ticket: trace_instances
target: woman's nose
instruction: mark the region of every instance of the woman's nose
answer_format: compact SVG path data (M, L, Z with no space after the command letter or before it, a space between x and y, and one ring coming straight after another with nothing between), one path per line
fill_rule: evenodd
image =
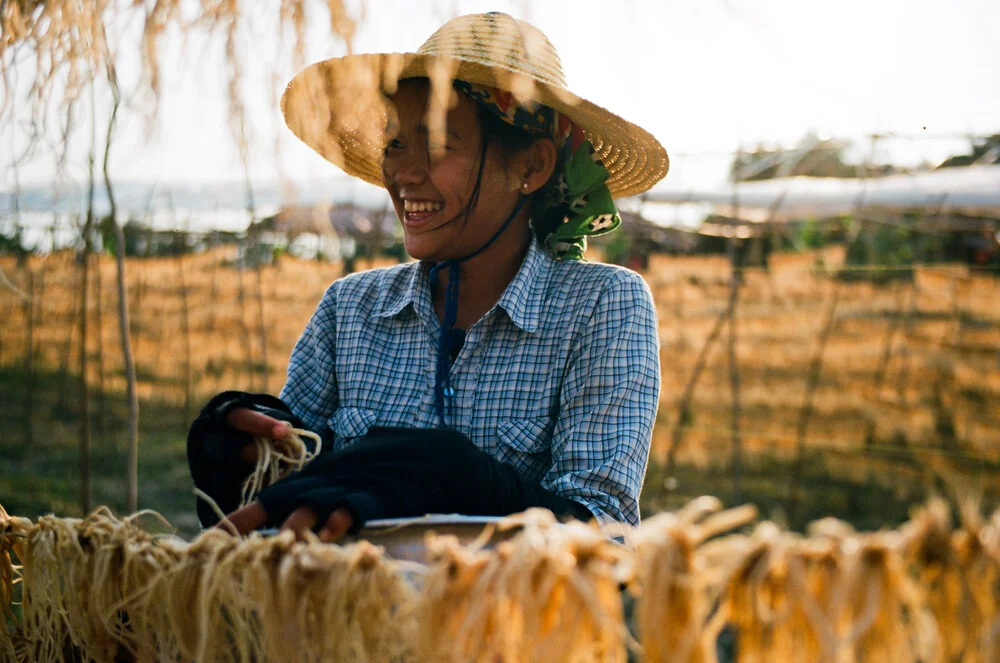
M427 168L426 159L422 159L411 150L406 150L402 153L386 159L385 166L386 171L392 181L398 184L419 184L427 177Z

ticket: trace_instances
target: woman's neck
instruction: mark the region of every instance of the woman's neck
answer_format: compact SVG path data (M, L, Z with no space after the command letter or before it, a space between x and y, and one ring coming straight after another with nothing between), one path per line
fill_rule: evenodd
M459 264L461 272L457 315L455 328L467 329L489 311L496 303L520 269L533 235L528 223L512 225L501 238L481 254ZM432 290L434 307L439 320L443 319L447 286L451 275L449 269L442 269L439 275L437 284Z

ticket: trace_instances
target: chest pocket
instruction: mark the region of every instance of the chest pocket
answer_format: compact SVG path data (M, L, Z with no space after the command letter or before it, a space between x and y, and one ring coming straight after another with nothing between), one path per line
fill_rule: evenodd
M535 465L544 460L551 450L551 422L548 416L504 420L499 423L497 430L499 440L498 459L520 469Z
M358 438L365 436L368 432L378 421L378 414L375 410L353 407L339 407L328 420L328 427L335 432L335 443L338 449L353 442Z

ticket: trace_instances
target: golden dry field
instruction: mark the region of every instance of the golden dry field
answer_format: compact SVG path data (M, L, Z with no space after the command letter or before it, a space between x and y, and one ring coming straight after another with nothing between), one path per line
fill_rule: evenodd
M1000 461L1000 279L957 266L915 268L913 279L880 284L834 280L813 268L815 254L774 255L770 271L746 270L737 305L735 352L740 385L741 427L746 449L790 452L798 442L797 425L805 399L809 373L819 361L813 410L806 435L810 445L857 448L870 436L869 445L904 445L917 448L950 446ZM662 341L663 387L660 418L675 421L676 403L713 323L726 306L730 288L726 259L665 257L653 260L646 276L658 305ZM694 395L693 416L681 453L708 459L717 446L730 438L731 390L728 355L728 327L724 326ZM832 310L833 317L824 348L821 337ZM662 452L668 444L660 437L654 448Z
M820 252L772 255L769 270L746 269L731 317L727 313L731 294L730 271L725 256L652 256L644 275L652 290L659 310L663 385L645 508L658 510L683 496L694 471L737 473L714 475L741 495L740 473L764 457L780 463L771 480L779 494L800 480L807 496L816 461L827 474L850 481L877 481L899 500L917 499L914 488L936 478L976 494L993 494L1000 462L1000 278L956 265L919 267L897 278L832 278L826 270L842 267L844 251L835 247ZM143 419L152 417L178 441L205 399L224 388L278 392L290 351L328 284L341 275L340 264L302 261L288 256L260 269L238 269L235 248L179 257L128 260L128 290ZM33 347L31 370L63 374L61 403L76 402L74 376L79 363L79 266L70 252L30 257L25 265L5 256L0 264L13 287L0 291L0 367L26 368L28 340ZM117 404L125 387L119 344L114 260L105 256L91 263L99 268L99 283L91 269L88 315L88 381L96 393ZM26 419L8 416L2 435L14 444ZM7 412L26 411L31 416L31 403L4 403ZM664 469L676 440L675 471ZM73 446L73 426L66 424L67 446ZM701 354L702 366L695 384L690 384ZM8 388L3 398L21 399ZM90 406L97 417L103 400Z

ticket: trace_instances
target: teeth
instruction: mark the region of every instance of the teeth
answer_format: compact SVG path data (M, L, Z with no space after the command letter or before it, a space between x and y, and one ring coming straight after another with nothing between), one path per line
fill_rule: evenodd
M404 208L406 212L422 212L431 211L435 212L443 209L443 204L435 201L420 201L404 200Z

